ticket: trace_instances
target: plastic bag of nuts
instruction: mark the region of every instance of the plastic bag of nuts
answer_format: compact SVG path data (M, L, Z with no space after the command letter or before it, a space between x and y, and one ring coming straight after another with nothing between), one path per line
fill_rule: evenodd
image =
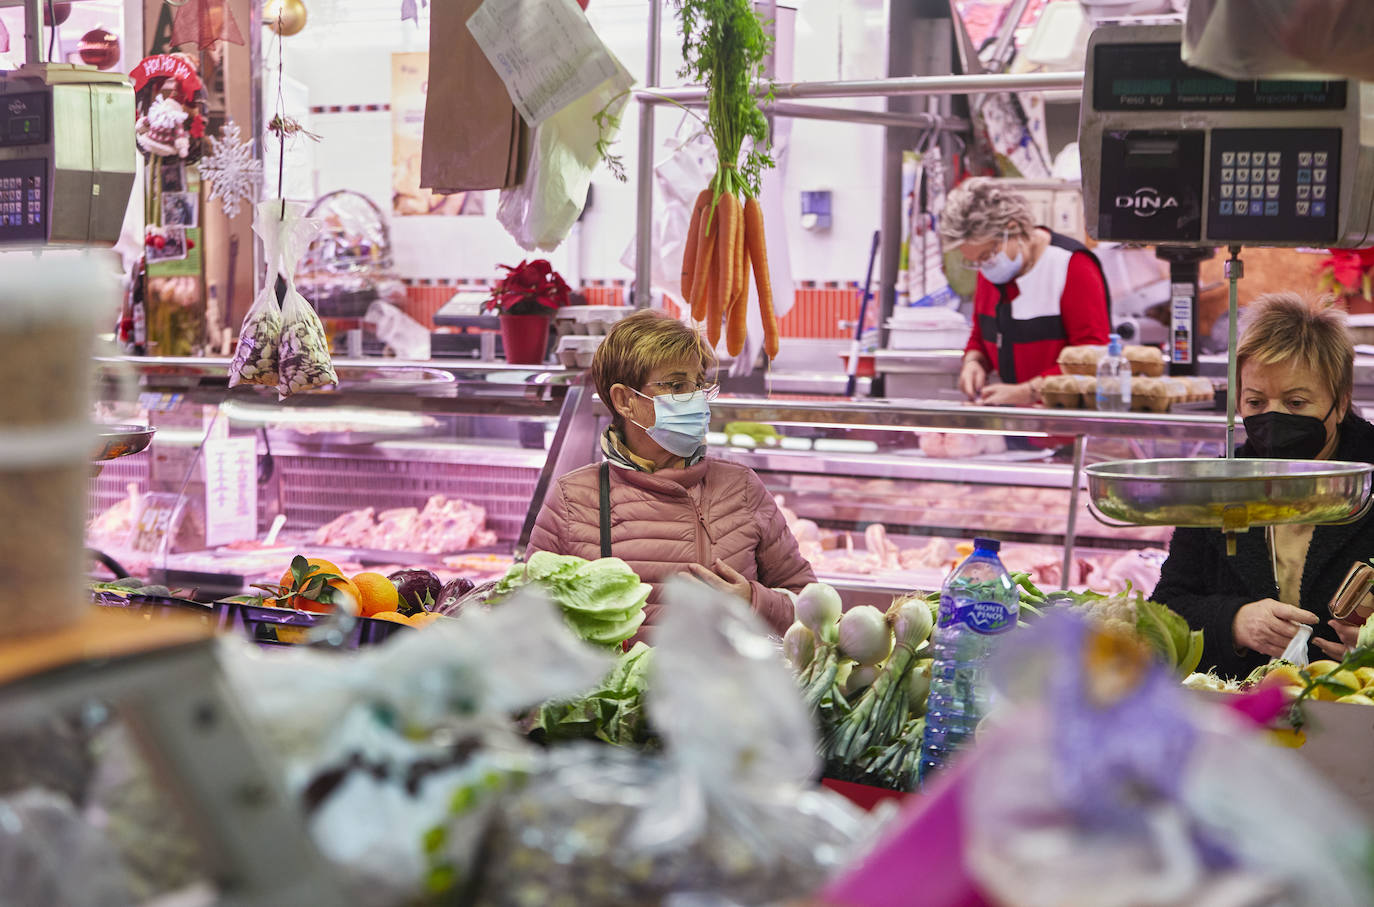
M338 380L332 364L328 339L318 316L292 284L288 283L288 288L282 308L282 326L280 335L278 392L282 398L305 390L327 387L336 384Z
M282 330L282 312L277 302L274 280L259 293L243 322L234 358L230 364L228 386L233 387L239 384L253 384L274 387L279 384L279 364L278 345Z

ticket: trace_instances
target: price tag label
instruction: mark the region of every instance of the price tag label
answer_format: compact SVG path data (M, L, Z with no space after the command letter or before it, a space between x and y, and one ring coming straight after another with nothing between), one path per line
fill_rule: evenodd
M206 546L212 547L238 541L254 539L257 534L257 506L256 439L251 436L238 438L217 438L206 441L203 450L205 484Z
M146 494L130 535L129 546L137 552L154 553L160 549L163 540L175 527L174 520L176 516L180 499L179 494L167 492Z

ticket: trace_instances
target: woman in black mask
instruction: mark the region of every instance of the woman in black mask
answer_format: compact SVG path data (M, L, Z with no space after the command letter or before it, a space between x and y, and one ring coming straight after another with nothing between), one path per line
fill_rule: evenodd
M1281 654L1301 624L1314 625L1310 659L1329 657L1339 660L1357 637L1360 625L1332 619L1329 603L1352 564L1374 556L1374 516L1348 525L1282 525L1237 534L1237 554L1227 557L1223 535L1214 530L1176 528L1154 599L1174 609L1206 635L1201 671L1211 667L1224 676L1244 677L1254 668ZM1238 413L1242 416L1248 441L1238 449L1238 456L1374 462L1374 427L1352 409L1354 349L1341 312L1320 304L1310 304L1291 292L1260 297L1247 306L1245 330L1237 351L1239 381Z

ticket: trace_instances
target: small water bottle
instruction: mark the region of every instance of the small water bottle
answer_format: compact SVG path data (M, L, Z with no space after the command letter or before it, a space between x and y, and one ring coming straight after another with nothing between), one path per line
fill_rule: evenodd
M1098 362L1096 374L1096 408L1100 411L1118 412L1129 411L1131 407L1131 367L1122 355L1122 343L1119 335L1114 333L1109 335L1108 353Z
M999 541L975 537L973 553L950 573L941 590L938 623L933 642L933 662L919 769L921 784L941 767L972 736L987 707L988 693L984 681L986 662L997 641L997 636L1016 627L1019 615L1019 591L998 556Z

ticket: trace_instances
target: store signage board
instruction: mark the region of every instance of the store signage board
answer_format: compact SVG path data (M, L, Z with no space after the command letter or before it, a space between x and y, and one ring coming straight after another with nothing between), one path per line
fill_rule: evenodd
M250 437L209 439L204 443L206 546L212 547L255 538L257 534L257 511L256 438Z
M632 82L592 28L584 13L573 0L485 0L467 22L469 31L507 87L513 103L530 127L536 126L611 78L622 78L626 90Z

